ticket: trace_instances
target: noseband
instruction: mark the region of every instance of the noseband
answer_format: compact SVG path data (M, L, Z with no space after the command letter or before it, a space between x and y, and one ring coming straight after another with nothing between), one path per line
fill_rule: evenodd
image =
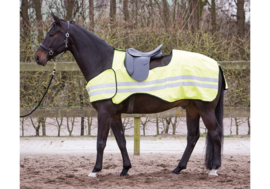
M51 50L45 46L41 43L40 46L47 51L48 51L50 56L53 56L54 52L64 44L65 44L65 48L67 49L68 48L67 43L68 43L69 33L70 23L71 22L67 21L68 26L67 27L67 31L65 37L67 38L63 41L65 42L63 43L56 48L57 49Z

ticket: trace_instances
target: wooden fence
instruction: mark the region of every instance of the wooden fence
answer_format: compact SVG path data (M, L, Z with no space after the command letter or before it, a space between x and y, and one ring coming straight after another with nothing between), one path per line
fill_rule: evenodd
M81 109L80 107L76 108L77 107L68 109L64 107L57 107L52 109L38 109L30 116L33 117L96 117L97 115L96 111L92 108L85 108ZM155 114L123 114L122 117L134 117L134 155L140 155L140 117L170 117L176 115L180 117L185 117L185 110L179 108L176 108L163 112ZM230 107L224 106L224 117L250 117L250 109L245 107ZM227 70L234 69L232 70L246 69L250 69L250 61L222 61L218 62L222 67L223 70ZM40 66L35 63L20 63L20 71L52 71L55 63L49 63L45 66ZM79 67L78 67L77 63L73 62L58 62L56 68L56 74L58 70L59 71L80 71ZM29 112L32 109L26 108L20 108L20 115L23 115Z
M52 71L54 66L54 63L51 62L49 63L45 66L41 66L33 62L31 63L25 63L21 62L20 65L20 71ZM224 70L232 69L236 70L237 69L250 69L250 62L248 61L221 61L219 62L218 62ZM80 70L76 62L59 62L56 67L56 71L80 71Z

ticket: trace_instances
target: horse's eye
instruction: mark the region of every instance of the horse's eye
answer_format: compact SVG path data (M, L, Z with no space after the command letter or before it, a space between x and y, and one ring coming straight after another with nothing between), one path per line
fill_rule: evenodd
M51 36L51 37L55 35L57 32L58 31L51 31L50 33L49 31L49 36Z

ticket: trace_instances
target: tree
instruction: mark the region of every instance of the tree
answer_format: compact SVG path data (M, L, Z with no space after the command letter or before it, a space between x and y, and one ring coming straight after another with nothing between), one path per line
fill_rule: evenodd
M80 135L83 136L84 136L84 117L81 117L81 131Z
M216 9L215 0L211 0L211 14L212 28L212 33L214 34L216 31Z
M156 120L156 130L158 136L159 134L159 119L157 115Z
M21 121L22 130L21 128L22 131L22 137L24 137L24 124L25 118L22 118L20 119Z
M133 0L135 1L131 1L133 2L133 4L132 8L133 6L132 10L133 14L133 19L135 16L135 22L132 26L134 27L132 28L136 28L138 23L138 0Z
M122 122L124 134L125 134L125 131L129 129L134 128L133 119L132 119L129 117L124 117L123 119L122 117Z
M236 128L236 135L239 135L239 127L240 123L239 122L240 120L236 117L234 117L235 124Z
M20 59L26 62L30 62L31 60L31 59L28 54L29 54L26 49L28 49L29 52L31 48L31 47L29 44L31 40L30 34L30 30L31 26L29 20L28 10L29 8L28 0L22 0L21 3L21 8L20 12L21 20L20 43L20 49L25 49L25 51L21 51L20 55Z
M162 133L165 132L163 133L168 134L169 130L169 126L172 125L173 135L177 134L176 133L176 127L178 122L178 118L177 115L173 115L175 116L171 117L165 118L167 117L162 118L162 119L164 130Z
M248 128L248 133L246 134L250 135L250 117L247 118Z
M151 120L150 117L146 117L144 121L141 119L140 120L141 124L143 128L143 136L145 136L145 132L146 126Z
M75 121L75 117L72 117L71 120L71 126L69 126L69 117L67 117L67 127L69 134L69 136L71 136L73 131Z
M208 0L189 0L189 10L191 23L191 27L192 31L195 31L199 29L201 16L202 16L203 7L207 4Z
M23 32L26 37L29 33L30 24L29 23L28 7L29 6L28 4L28 0L22 0L20 14L22 19L23 31Z
M164 129L162 133L165 132L163 133L168 134L170 124L171 124L172 117L167 118L165 117L163 118L162 119Z
M127 22L129 19L128 3L128 0L124 0L123 2L123 6L124 20Z
M40 126L40 122L38 121L37 127L35 124L32 117L30 117L30 118L32 125L36 132L36 136L41 136L39 134Z
M46 136L46 117L40 117L38 118L39 122L40 124L41 122L42 130L42 136Z
M60 118L60 122L59 122L57 117L56 116L57 127L58 131L58 135L56 136L60 137L61 126L62 126L63 121L63 117Z
M90 27L90 31L92 31L93 33L95 25L94 20L94 1L93 0L89 0L89 13Z
M189 0L189 11L191 23L191 27L192 31L194 31L198 29L199 27L199 23L198 8L198 4L199 0Z
M163 20L166 30L170 24L169 20L170 16L170 12L169 7L167 0L162 0L163 8Z
M175 29L176 25L176 10L177 4L177 0L174 0L173 11L173 26Z
M236 4L237 6L237 33L240 38L242 38L244 35L245 19L244 3L244 0L238 0Z
M93 122L93 117L89 117L87 118L88 122L87 121L88 125L88 136L91 136L91 129Z
M174 118L174 122L173 119L171 122L173 131L173 135L177 134L176 133L176 127L178 122L178 118L175 114Z
M41 42L43 38L43 31L41 27L42 23L41 25L42 19L41 9L42 1L44 0L33 0L35 10L36 14L36 19L38 23L37 22L38 30L38 42Z
M115 24L116 18L116 0L110 0L110 15L111 27L113 28Z
M72 20L73 16L73 11L74 3L77 1L71 0L67 0L65 1L66 5L66 9L67 13L66 16L66 20Z

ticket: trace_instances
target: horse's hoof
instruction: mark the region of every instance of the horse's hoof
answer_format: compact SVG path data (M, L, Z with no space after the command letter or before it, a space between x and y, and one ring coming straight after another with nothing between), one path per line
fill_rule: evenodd
M120 175L121 177L128 176L130 175L126 172L128 171L122 171L122 173Z
M120 176L129 176L128 171L128 169L123 169L121 173L120 172Z
M177 174L177 175L181 172L176 169L175 168L172 172L171 170L171 174Z
M130 175L126 173L126 174L121 173L120 176L128 176Z
M218 176L217 171L218 170L213 170L215 169L212 170L209 172L208 177L217 177Z
M87 176L96 178L97 177L97 173L96 172L92 172Z
M171 170L171 174L175 174L178 175L179 173L172 171Z

